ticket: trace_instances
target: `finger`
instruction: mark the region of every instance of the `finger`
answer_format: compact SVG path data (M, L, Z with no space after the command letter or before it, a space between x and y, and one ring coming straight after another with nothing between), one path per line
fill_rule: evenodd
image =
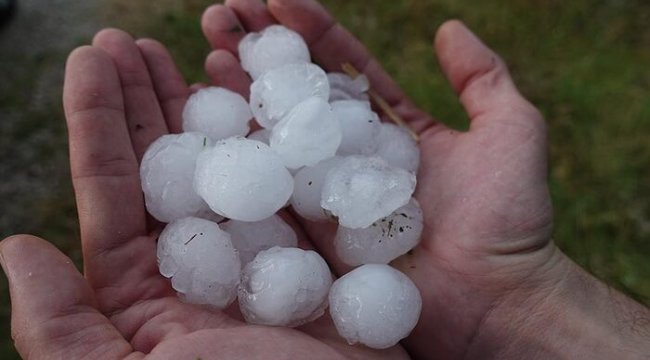
M146 149L154 140L169 132L166 124L145 62L132 37L123 31L114 29L106 29L99 32L93 39L93 45L103 49L112 59L116 66L122 87L127 125L129 129L132 145L138 161L141 159Z
M137 162L129 137L124 112L121 87L117 71L110 57L103 51L95 47L86 46L73 51L67 62L64 89L64 102L69 138L71 171L76 198L80 224L85 273L90 285L99 292L97 299L101 310L112 311L141 299L140 295L164 290L156 271L155 256L155 242L147 236L146 219ZM134 284L142 290L133 291Z
M232 9L237 16L247 32L257 32L262 30L268 26L274 24L276 21L268 10L266 5L260 0L226 0L225 5Z
M238 46L239 42L245 35L245 31L237 16L232 9L221 4L209 6L202 15L201 22L202 31L213 49L224 49L234 54L238 54Z
M341 64L348 62L368 77L373 88L392 106L396 105L405 100L405 94L357 39L333 19L331 15L317 2L312 0L269 0L268 5L270 12L279 22L301 34L309 46L312 56L319 63L328 71L336 71L341 72Z
M491 123L490 119L497 119L504 118L543 122L540 114L530 103L523 98L516 88L503 61L459 21L452 20L447 22L440 27L435 38L435 49L442 69L454 89L459 95L460 99L472 121L472 127L485 123Z
M182 130L182 112L189 93L189 88L177 68L171 56L165 47L160 43L154 40L148 39L139 39L136 43L144 59L149 72L150 77L168 128L171 133L180 133Z
M236 92L248 100L251 82L249 77L242 68L236 57L231 53L225 50L221 49L211 52L206 59L205 66L206 73L214 85L226 88Z
M130 345L105 317L96 310L93 292L68 258L44 240L29 235L20 235L5 239L0 244L0 261L9 282L12 310L12 335L17 349L24 358L59 358L63 359L108 358L124 358L133 351Z
M73 51L67 61L63 96L69 139L71 171L76 198L87 270L91 273L101 274L107 269L93 269L93 258L109 249L114 249L124 244L131 238L146 234L146 223L137 162L130 139L126 123L122 93L117 71L109 56L101 50L90 46L86 46Z

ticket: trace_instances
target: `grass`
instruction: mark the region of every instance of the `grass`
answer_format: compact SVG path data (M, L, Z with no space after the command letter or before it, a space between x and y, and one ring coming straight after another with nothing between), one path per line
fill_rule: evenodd
M650 61L650 27L650 3L644 0L601 1L507 0L496 2L479 2L467 0L387 0L368 2L337 0L323 0L324 5L370 49L415 102L449 125L463 130L467 125L467 118L436 64L431 45L435 29L446 19L459 17L505 59L520 89L545 115L549 125L550 185L555 211L555 241L569 256L601 279L646 304L650 304L650 140L650 73L647 65ZM202 68L209 49L200 32L199 15L211 1L198 0L143 2L107 1L106 16L114 26L123 28L138 36L153 37L167 44L189 82L206 81ZM74 232L74 212L67 183L62 194L34 210L39 220L26 229L50 238L65 251L78 260L78 237ZM16 131L17 136L46 121L46 111L34 114L34 123ZM9 310L5 297L0 313L3 325L1 336L7 336ZM21 102L19 97L0 94L3 105ZM62 140L54 151L65 154ZM58 108L52 108L50 114L60 115ZM56 132L63 138L65 131Z

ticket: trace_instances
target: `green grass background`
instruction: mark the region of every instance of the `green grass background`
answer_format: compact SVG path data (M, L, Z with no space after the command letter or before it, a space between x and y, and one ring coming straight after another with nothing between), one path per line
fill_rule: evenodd
M460 18L504 58L521 90L545 115L549 125L550 183L555 212L555 241L570 257L607 283L646 304L650 304L650 66L650 3L644 0L590 1L529 0L478 1L466 0L382 0L369 1L323 0L324 5L363 42L415 101L444 122L461 129L467 127L467 118L437 66L431 44L436 28L447 18ZM189 82L206 81L202 70L203 60L209 50L200 32L199 15L211 1L198 0L143 2L108 0L106 4L106 22L140 36L153 37L167 44ZM78 233L69 183L64 183L62 192L45 204L39 204L36 222L28 230L50 239L79 262ZM0 314L1 358L15 358L9 335L10 308L4 281ZM60 108L52 108L48 115L62 116ZM66 152L63 139L53 151ZM36 114L33 121L37 124L46 120ZM66 132L57 128L62 140ZM7 102L21 99L0 98Z

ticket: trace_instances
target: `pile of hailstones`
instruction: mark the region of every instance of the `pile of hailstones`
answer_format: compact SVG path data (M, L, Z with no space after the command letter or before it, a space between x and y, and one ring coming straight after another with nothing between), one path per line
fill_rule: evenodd
M220 87L203 88L191 96L183 112L183 133L164 135L151 144L143 158L140 171L147 210L157 219L168 224L159 237L157 251L160 274L170 279L173 287L184 301L224 309L238 297L240 310L247 323L294 327L319 318L328 306L337 331L351 344L359 342L373 348L388 348L408 335L418 321L422 304L419 291L407 276L386 264L416 246L422 230L422 214L418 203L413 199L419 156L417 145L408 133L398 126L381 122L371 109L367 94L368 80L363 76L352 78L342 73L326 73L311 62L307 46L298 34L282 26L272 26L259 33L248 34L239 44L240 63L254 81L250 89L250 104L238 94ZM335 245L338 256L345 264L359 267L333 282L328 265L317 252L298 249L296 233L275 212L289 205L303 218L316 222L338 222ZM262 128L249 134L252 117Z

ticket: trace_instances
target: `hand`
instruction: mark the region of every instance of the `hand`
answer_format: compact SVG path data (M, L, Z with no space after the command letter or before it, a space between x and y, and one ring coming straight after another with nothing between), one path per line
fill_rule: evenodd
M446 359L461 358L470 352L476 337L481 336L482 326L504 299L523 288L538 289L556 280L551 269L564 260L551 241L552 211L546 180L546 128L540 113L518 93L503 62L460 23L454 20L443 25L436 36L435 47L439 63L464 106L471 121L469 132L457 132L446 127L415 107L356 39L333 20L321 6L310 0L270 0L267 7L258 1L227 1L226 6L216 5L208 9L203 18L204 33L216 50L208 57L207 68L216 82L246 92L251 82L236 63L237 43L245 34L234 30L258 31L277 21L300 33L308 43L314 60L330 71L340 71L341 63L350 62L369 77L371 85L420 135L421 162L416 194L425 215L425 229L421 244L410 254L397 259L393 265L414 279L423 296L423 312L418 326L404 344L412 355L418 358L438 357ZM326 256L339 276L349 269L337 262L331 245L335 226L301 222L318 249ZM218 63L230 63L227 69L219 68Z
M238 317L181 303L156 268L155 241L160 225L147 220L140 189L138 163L148 145L162 134L181 131L181 111L189 91L164 48L153 40L134 40L118 30L101 31L91 45L75 50L68 59L64 98L70 141L71 168L78 206L86 277L78 273L69 260L47 243L31 236L15 236L2 242L3 265L10 281L13 309L12 334L23 357L139 357L146 353L165 358L209 358L216 354L223 357L322 357L407 357L399 346L382 353L347 345L336 334L328 317L297 330L244 325ZM511 289L519 286L554 256L550 242L551 214L545 179L545 136L542 118L515 90L501 61L456 21L442 27L435 42L442 67L467 108L473 123L468 134L451 131L416 108L355 39L333 21L319 5L311 1L271 1L268 9L260 2L243 0L209 8L203 19L205 35L217 50L207 58L206 69L214 83L247 94L250 82L236 60L236 43L245 34L232 28L255 31L278 21L300 32L310 45L314 57L329 70L337 70L342 62L349 61L368 75L374 87L421 136L422 161L417 195L426 216L426 229L421 246L394 264L414 280L424 295L424 308L420 324L406 343L415 356L463 355L487 312ZM335 259L331 245L333 226L302 222L310 240L327 258L338 275L348 269ZM311 246L303 235L302 247Z
M358 346L350 346L337 335L330 318L325 317L297 329L256 326L245 324L234 307L220 313L180 302L167 280L158 273L156 261L156 241L161 225L147 218L140 186L138 163L149 144L163 134L181 131L181 113L189 91L164 47L153 40L135 40L120 30L104 30L95 36L92 46L77 48L68 58L64 90L64 103L69 135L71 168L80 222L85 276L80 275L70 260L48 243L33 236L19 235L4 240L0 246L0 259L9 281L12 303L12 333L17 349L24 358L106 359L119 358L142 358L145 354L162 359L239 359L262 358L275 359L406 358L406 352L398 346L382 352ZM313 247L302 232L298 231L301 248Z
M424 209L426 226L421 245L392 264L412 277L423 295L423 313L417 328L402 344L416 358L476 358L498 354L513 329L519 330L529 311L542 311L548 294L557 293L569 263L550 241L552 225L550 202L546 185L545 126L540 114L518 94L502 62L459 22L447 22L437 33L435 45L440 64L463 103L472 122L468 133L451 131L415 107L358 42L335 22L318 4L310 0L269 0L268 7L257 0L235 0L208 8L203 18L204 32L215 49L206 60L206 70L214 83L247 95L250 82L236 59L236 44L246 31L256 31L277 21L301 33L310 45L314 58L328 70L338 70L341 63L349 61L369 77L374 87L420 135L422 158L416 195ZM127 34L109 29L98 34L90 47L82 47L71 54L67 67L64 100L69 131L71 166L79 213L85 268L84 279L61 253L42 240L29 236L17 236L4 240L0 246L0 259L10 282L13 309L12 332L18 348L24 357L104 358L153 356L163 358L331 358L344 357L393 359L408 356L400 345L382 352L345 344L336 334L327 316L296 330L245 325L233 310L213 312L179 302L165 279L156 272L155 241L160 225L146 218L138 175L138 162L149 143L162 134L180 131L180 114L189 91L162 45L149 40L134 41ZM331 242L335 227L286 218L299 232L301 247L316 247L339 276L349 269L336 260Z

